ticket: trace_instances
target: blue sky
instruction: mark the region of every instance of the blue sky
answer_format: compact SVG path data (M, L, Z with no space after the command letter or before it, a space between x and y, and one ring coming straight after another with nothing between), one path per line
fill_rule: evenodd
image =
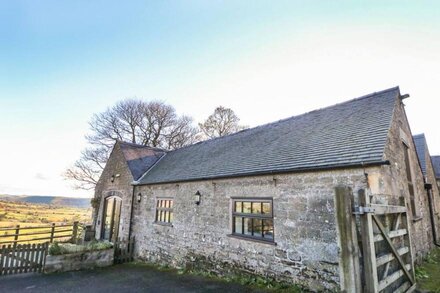
M397 85L401 86L402 92L412 94L406 105L413 133L426 132L431 153L440 155L440 140L436 126L436 114L440 105L436 96L440 79L438 70L440 63L440 3L424 1L123 1L1 1L0 9L0 132L5 143L0 144L0 160L3 165L0 172L0 193L50 194L89 197L91 193L72 190L60 174L75 161L85 144L84 136L88 130L87 123L93 113L100 112L120 99L133 97L162 100L173 105L179 113L190 115L201 122L220 104L234 109L245 124L253 126L287 117Z

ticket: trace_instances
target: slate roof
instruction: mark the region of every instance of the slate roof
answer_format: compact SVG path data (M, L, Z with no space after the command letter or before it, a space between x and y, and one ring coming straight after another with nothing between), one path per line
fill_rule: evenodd
M423 175L427 176L426 175L426 154L427 146L426 139L424 134L413 135L413 140L415 145L416 151L420 165Z
M119 145L126 160L129 168L134 180L137 180L149 169L165 154L165 151L161 149L145 146L119 141Z
M432 161L435 174L435 177L438 179L440 179L440 156L431 156Z
M400 95L399 87L395 87L332 106L246 130L227 136L209 140L169 152L152 168L141 177L136 184L151 184L231 177L261 174L266 174L343 167L364 164L378 164L383 163L384 150L396 100Z

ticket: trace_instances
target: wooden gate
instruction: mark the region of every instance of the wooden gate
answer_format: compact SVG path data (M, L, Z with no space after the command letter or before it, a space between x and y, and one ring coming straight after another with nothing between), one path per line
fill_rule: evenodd
M402 197L400 200L400 205L387 205L370 203L370 198L362 189L359 193L359 206L355 208L354 214L359 216L360 224L360 239L362 243L361 249L362 253L364 288L364 292L411 292L416 288L414 267L411 240L411 229L407 212L406 202Z
M117 264L129 262L133 261L133 257L134 243L135 238L133 236L133 238L129 240L121 239L117 240L114 244L114 263Z
M20 244L4 245L0 247L0 275L15 274L21 273L36 272L41 272L43 270L48 249L48 243L32 244Z

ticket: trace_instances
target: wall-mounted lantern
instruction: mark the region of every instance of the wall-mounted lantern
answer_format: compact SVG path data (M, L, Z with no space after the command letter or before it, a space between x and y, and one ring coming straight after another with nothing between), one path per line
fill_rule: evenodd
M137 198L138 204L141 200L141 198L142 194L140 193L137 194Z
M200 205L201 197L201 193L198 191L197 191L194 196L195 203L196 205Z

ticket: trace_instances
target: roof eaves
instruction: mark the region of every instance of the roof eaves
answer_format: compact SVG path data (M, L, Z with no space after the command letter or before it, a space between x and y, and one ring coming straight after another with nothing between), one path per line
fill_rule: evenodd
M221 176L201 177L197 178L177 180L173 180L148 183L143 183L141 182L143 178L148 172L148 171L137 181L133 182L134 185L152 185L167 184L185 182L190 182L207 180L235 178L245 177L250 176L258 176L279 174L292 173L298 173L314 171L321 171L337 169L374 167L375 166L390 165L390 160L382 160L380 161L374 161L365 163L345 164L337 164L333 165L319 166L300 168L287 169L271 171L261 171L244 173Z

